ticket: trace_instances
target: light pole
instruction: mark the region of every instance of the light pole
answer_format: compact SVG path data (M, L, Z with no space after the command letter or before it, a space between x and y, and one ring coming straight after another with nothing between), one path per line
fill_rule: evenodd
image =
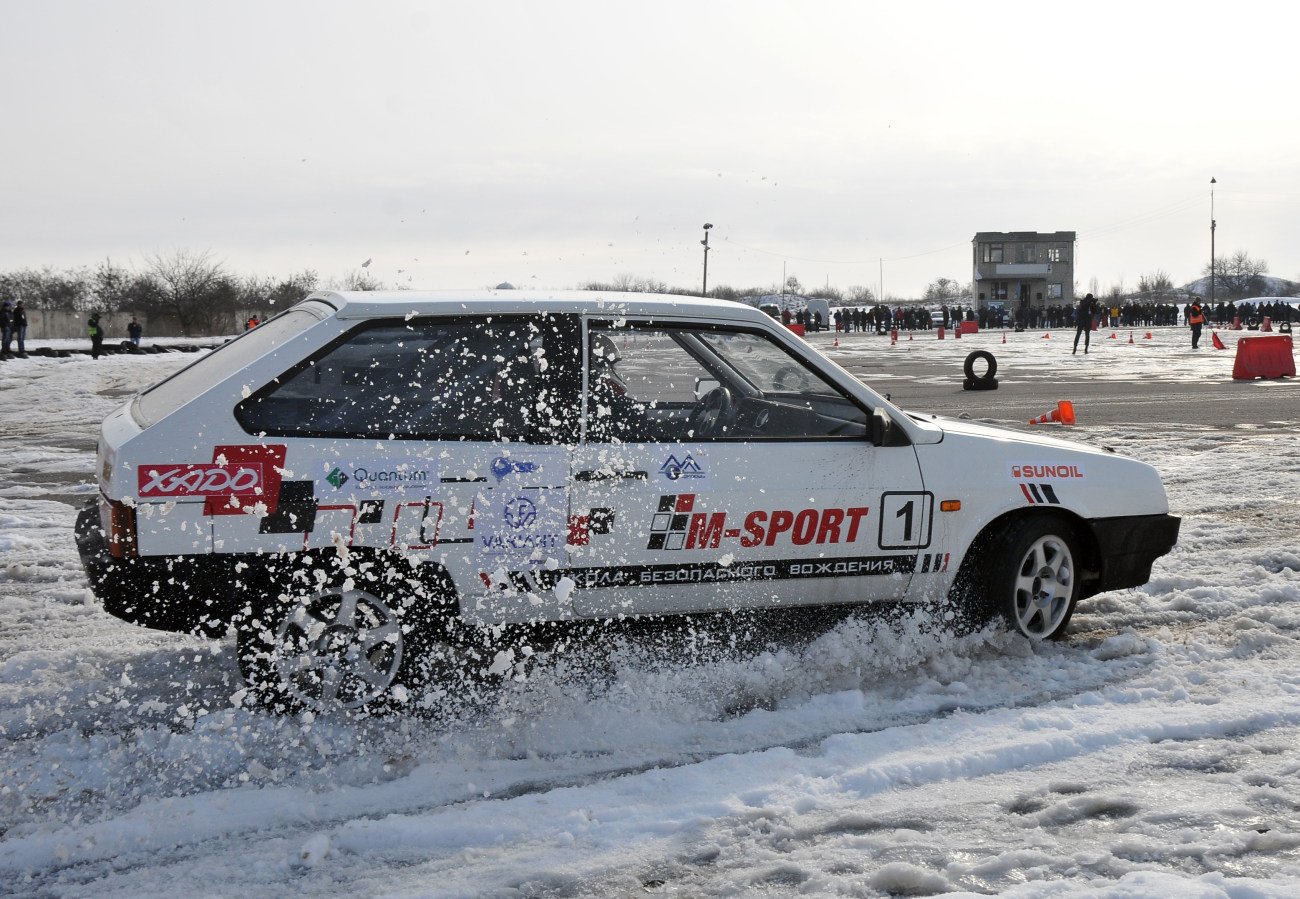
M707 297L707 278L709 243L709 231L714 226L710 223L703 224L704 234L704 238L701 242L704 248L703 269L703 283L702 296Z
M1215 301L1215 236L1216 224L1214 216L1214 187L1216 180L1213 176L1210 181L1211 187L1210 195L1211 203L1211 257L1210 302L1212 306Z

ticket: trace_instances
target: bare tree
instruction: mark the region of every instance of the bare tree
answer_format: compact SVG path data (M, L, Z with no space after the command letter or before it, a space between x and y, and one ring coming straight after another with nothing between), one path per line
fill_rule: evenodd
M1173 290L1174 285L1171 277L1162 270L1157 270L1153 273L1141 275L1138 282L1138 291L1143 294L1152 293L1162 294Z
M1216 294L1220 293L1220 287L1223 297L1235 300L1248 297L1261 296L1269 293L1266 278L1269 269L1267 263L1263 260L1251 258L1245 251L1239 251L1231 256L1220 256L1215 258L1213 272L1216 284ZM1211 268L1208 264L1203 270L1203 274L1207 276L1211 275Z
M358 270L354 269L343 276L342 280L330 279L326 286L332 289L348 291L377 291L385 289L385 285L381 280L364 269Z
M25 270L0 277L0 300L15 302L22 299L28 307L40 309L76 311L88 308L88 295L87 276L84 270L75 270L68 272L58 272L48 266L40 271Z
M209 252L177 250L167 254L156 254L146 258L147 271L160 287L160 308L176 316L183 334L188 336L194 333L214 333L217 325L222 316L233 310L238 294L237 288L225 273L221 263L214 261Z
M845 293L846 301L848 305L865 305L875 303L875 294L871 287L859 286L850 286Z
M923 300L932 302L952 299L962 295L962 288L956 281L948 278L940 277L927 286L923 295Z

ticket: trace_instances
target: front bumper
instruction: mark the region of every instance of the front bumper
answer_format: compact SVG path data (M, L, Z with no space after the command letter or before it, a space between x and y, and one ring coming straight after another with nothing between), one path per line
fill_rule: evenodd
M1093 519L1089 523L1099 551L1100 578L1095 592L1141 586L1149 581L1152 565L1157 558L1168 553L1177 542L1181 519L1175 516L1164 514Z

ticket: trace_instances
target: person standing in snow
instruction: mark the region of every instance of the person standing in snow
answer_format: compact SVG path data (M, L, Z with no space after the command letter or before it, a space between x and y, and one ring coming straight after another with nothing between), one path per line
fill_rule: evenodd
M103 342L103 331L100 323L99 312L93 312L88 320L88 331L92 345L92 358L97 360L101 354Z
M1097 308L1096 300L1092 294L1088 293L1079 303L1076 313L1076 332L1073 345L1072 354L1076 353L1080 335L1084 336L1085 350L1086 355L1089 349L1090 334L1093 323L1093 318Z
M0 358L8 358L11 354L10 348L13 336L13 304L6 300L0 308Z
M1191 329L1192 341L1192 348L1197 349L1204 321L1204 312L1199 297L1193 297L1192 301L1188 306L1186 311L1187 323Z
M19 300L14 308L12 321L13 333L16 340L18 357L26 358L25 345L25 336L28 325L27 314L25 308L24 301Z
M128 326L128 336L133 346L140 347L143 327L134 316Z

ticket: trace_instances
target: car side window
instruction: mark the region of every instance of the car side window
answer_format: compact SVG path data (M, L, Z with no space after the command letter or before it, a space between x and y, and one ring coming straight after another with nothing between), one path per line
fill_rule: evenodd
M576 441L579 350L576 320L563 316L497 316L472 319L431 318L367 323L273 381L237 407L235 416L247 431L277 436L488 441L521 440L536 443L564 443Z
M588 325L587 356L586 439L590 442L672 442L725 440L791 440L861 438L867 436L868 411L826 380L822 374L760 331L721 327L680 326L592 321Z

